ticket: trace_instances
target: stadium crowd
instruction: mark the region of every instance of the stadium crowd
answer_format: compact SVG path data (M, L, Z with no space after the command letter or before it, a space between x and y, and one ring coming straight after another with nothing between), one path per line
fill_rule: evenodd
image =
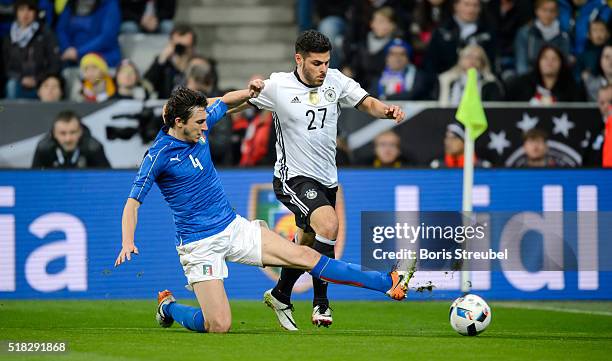
M371 95L388 100L437 100L441 106L458 106L467 78L467 69L474 67L478 70L478 85L483 101L520 101L542 106L563 102L598 102L604 126L602 136L612 132L612 122L606 122L612 110L612 44L610 37L612 26L612 0L365 0L353 1L297 0L296 12L300 30L317 28L331 39L333 46L331 66L356 79ZM189 26L173 22L176 1L140 0L0 0L0 34L2 38L2 69L0 93L4 99L37 99L43 102L72 101L97 103L115 99L166 99L176 87L183 85L204 92L211 97L221 95L215 60L196 51L197 33ZM225 165L253 166L274 163L272 114L249 109L233 116L224 143L231 143L231 156L215 160ZM131 59L122 58L119 35L138 33L167 33L168 43L142 74ZM399 150L400 137L390 131L375 138L373 160L367 164L377 167L396 167L409 165ZM460 128L454 124L447 129L445 140L445 159L432 161L432 166L461 166L461 154L452 155L453 137L464 143ZM338 164L349 164L348 149L343 139L338 140ZM526 148L535 140L546 140L547 134L539 130L533 134L524 134ZM547 158L545 145L539 159L526 163L535 166L555 166ZM612 139L603 157L603 165L612 166Z

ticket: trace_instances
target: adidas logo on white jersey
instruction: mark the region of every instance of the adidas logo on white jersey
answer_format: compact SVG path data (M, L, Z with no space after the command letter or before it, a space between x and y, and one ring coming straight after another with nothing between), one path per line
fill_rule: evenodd
M301 103L300 98L299 100L298 96L294 97L291 101L291 103Z

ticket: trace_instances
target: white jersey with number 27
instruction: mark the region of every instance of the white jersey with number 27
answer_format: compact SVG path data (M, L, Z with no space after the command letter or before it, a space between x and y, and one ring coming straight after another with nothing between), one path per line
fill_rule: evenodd
M299 77L297 71L272 73L269 79L265 80L265 87L258 97L248 101L260 109L265 109L273 112L277 139L276 144L277 160L275 166L274 175L284 181L296 176L304 176L312 178L328 187L333 187L338 185L336 161L335 162L337 128L340 106L358 107L368 94L359 84L336 69L329 69L322 85L317 87L308 86Z

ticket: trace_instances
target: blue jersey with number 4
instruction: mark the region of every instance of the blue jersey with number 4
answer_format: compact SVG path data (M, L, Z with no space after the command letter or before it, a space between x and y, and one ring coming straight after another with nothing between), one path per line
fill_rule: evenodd
M207 140L208 132L196 143L182 141L166 133L168 129L164 126L157 136L153 144L146 153L129 195L141 203L155 181L173 213L177 232L176 245L190 243L220 233L233 221L236 215L227 198L211 159L210 148ZM227 110L227 105L220 100L206 108L207 116L207 125L209 130L224 116Z

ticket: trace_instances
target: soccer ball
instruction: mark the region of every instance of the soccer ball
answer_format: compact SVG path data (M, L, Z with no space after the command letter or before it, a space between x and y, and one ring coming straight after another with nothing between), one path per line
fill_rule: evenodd
M479 334L485 330L491 322L492 314L491 310L487 303L479 296L472 294L467 294L456 299L450 307L449 318L450 323L453 329L462 335L475 336Z

